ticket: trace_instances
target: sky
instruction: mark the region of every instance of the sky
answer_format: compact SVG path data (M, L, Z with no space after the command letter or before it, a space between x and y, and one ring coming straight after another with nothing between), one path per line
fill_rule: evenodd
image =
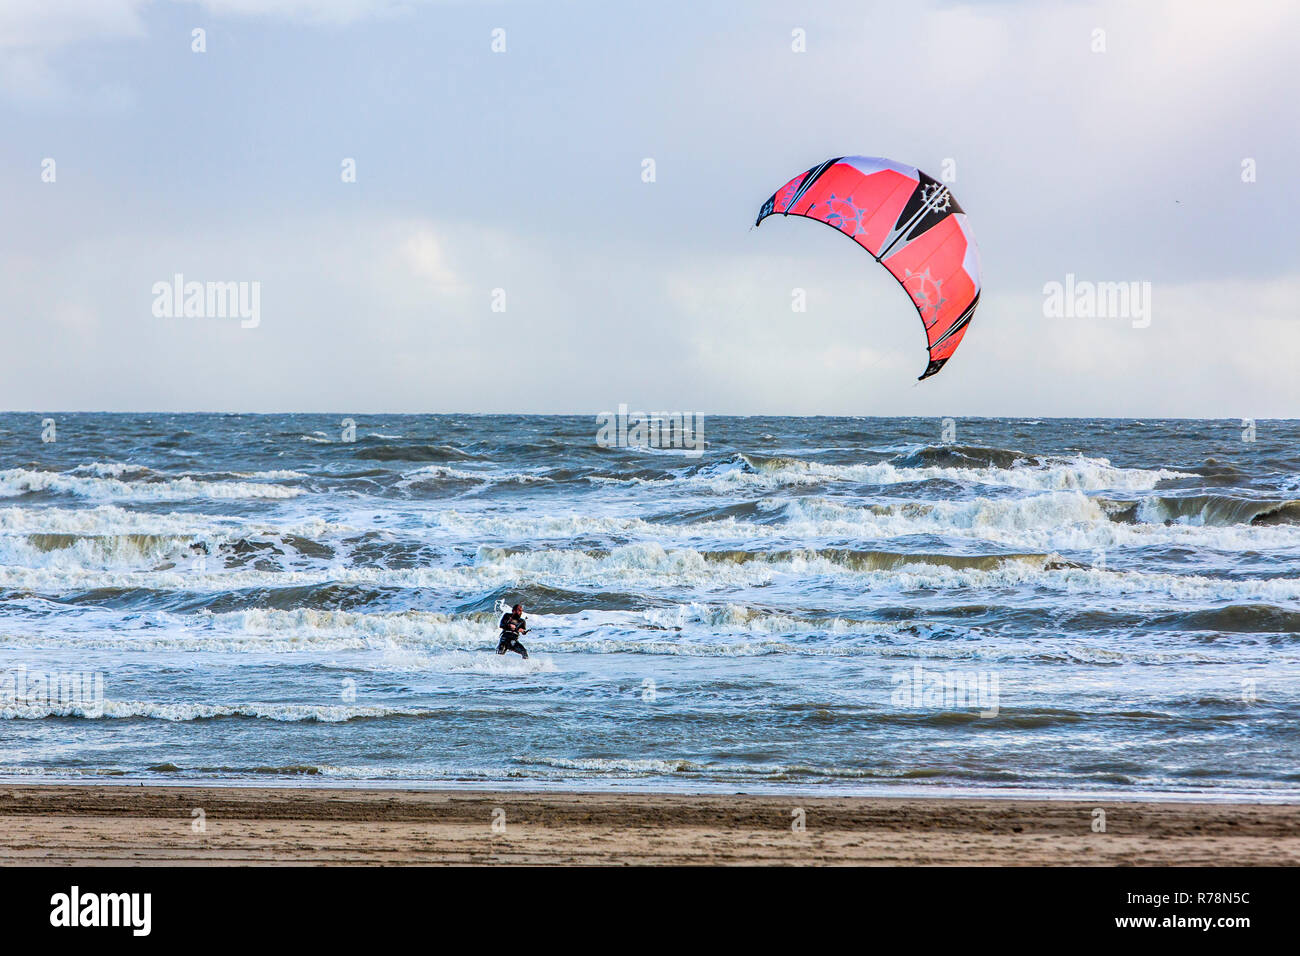
M0 1L0 409L35 411L601 412L619 407L721 414L1290 418L1300 416L1300 195L1297 188L1300 4L1278 0L1164 0L1025 2L662 0L657 3L322 0L5 0ZM945 178L968 215L983 261L982 302L962 345L940 374L918 384L926 359L921 323L901 286L857 246L814 222L777 217L752 230L758 207L789 178L831 156L887 156ZM1045 289L1067 281L1136 283L1151 294L1147 318L1051 316ZM256 283L258 319L160 314L156 284L184 281Z

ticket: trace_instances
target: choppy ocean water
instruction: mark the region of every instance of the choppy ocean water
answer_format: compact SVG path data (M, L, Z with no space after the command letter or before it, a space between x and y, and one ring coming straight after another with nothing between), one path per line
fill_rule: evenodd
M55 415L55 442L42 441L42 415L0 415L0 776L89 780L226 781L827 792L1065 791L1297 796L1300 784L1300 422L960 419L949 443L935 419L705 418L703 454L599 447L593 417L356 416L355 441L343 441L339 415ZM530 660L494 654L498 601L528 605Z

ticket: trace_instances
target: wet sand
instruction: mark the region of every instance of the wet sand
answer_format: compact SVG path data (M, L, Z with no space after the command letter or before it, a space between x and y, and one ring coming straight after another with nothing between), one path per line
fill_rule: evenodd
M817 864L924 865L1300 865L1300 805L1204 803L760 796L114 786L0 785L0 865L341 865L412 864L709 865ZM1094 809L1105 810L1105 832L1094 832Z

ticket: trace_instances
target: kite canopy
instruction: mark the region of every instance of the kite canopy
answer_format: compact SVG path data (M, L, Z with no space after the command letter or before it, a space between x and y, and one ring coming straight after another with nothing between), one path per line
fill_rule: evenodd
M830 159L787 182L762 207L755 224L774 214L801 216L827 223L855 240L890 271L909 294L919 313L927 335L930 362L920 380L938 372L960 344L978 303L981 283L980 257L964 212L944 185L917 169L888 159L856 156Z

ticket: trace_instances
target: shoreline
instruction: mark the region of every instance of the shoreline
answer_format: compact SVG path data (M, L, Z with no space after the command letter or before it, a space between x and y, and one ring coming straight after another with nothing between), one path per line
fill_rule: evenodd
M383 864L684 865L854 864L886 865L1300 865L1300 805L1292 803L1159 801L1100 798L1061 799L805 796L447 789L435 790L249 786L0 784L0 865L370 865ZM1097 809L1104 811L1105 832L1097 830Z
M692 782L692 786L668 790L658 782L626 780L582 786L580 781L570 780L551 785L532 779L469 780L402 778L344 778L314 774L234 777L170 778L108 774L92 776L0 775L0 790L10 788L93 787L223 790L304 790L444 792L449 794L522 793L541 795L752 797L776 800L825 798L875 800L994 801L1108 803L1276 805L1300 805L1300 789L1276 791L1163 791L1113 790L1097 791L1042 788L992 788L895 784L874 788L834 788L825 784L774 788L751 784L750 789L738 790L739 783Z

